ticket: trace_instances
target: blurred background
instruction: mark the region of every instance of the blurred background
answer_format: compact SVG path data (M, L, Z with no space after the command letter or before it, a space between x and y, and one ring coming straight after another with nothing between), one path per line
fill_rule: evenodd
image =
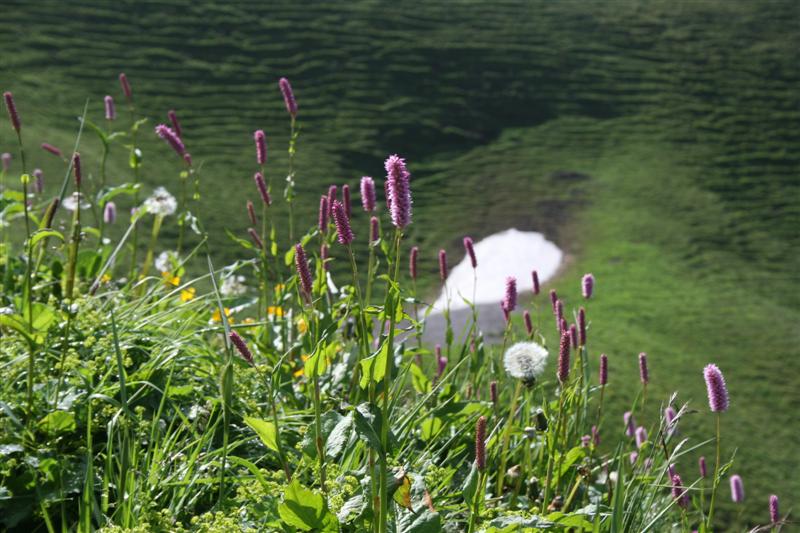
M181 163L151 131L174 108L182 121L184 139L201 171L198 211L210 233L218 262L235 262L243 253L224 230L246 238L246 199L256 200L253 130L264 129L270 147L267 173L279 195L288 167L289 121L276 83L281 76L290 78L298 101L297 220L301 228L314 224L318 198L331 184L356 186L363 174L382 182L384 157L395 152L407 158L416 212L407 240L420 247L429 299L436 298L436 252L445 247L453 264L462 258L461 237L481 238L508 228L539 231L565 251L567 260L554 286L570 305L578 304L580 274L594 272L597 298L590 303L592 350L610 354L612 376L607 432L613 432L637 388L636 354L648 351L651 367L650 403L653 415L673 390L700 413L689 416L683 431L697 441L714 436L700 371L707 362L717 362L728 380L733 404L723 421L724 454L737 453L733 472L745 478L745 506L734 507L723 484L723 516L733 529L766 521L768 494L778 493L786 508L800 500L800 458L796 446L800 388L800 279L800 7L796 1L428 2L284 2L3 0L0 23L0 87L15 93L33 166L44 170L46 195L58 193L64 164L37 148L44 141L70 152L87 98L89 119L103 124L103 96L113 95L125 129L131 123L116 77L124 71L132 84L137 115L149 117L141 136L144 182L177 191ZM124 147L112 147L109 182L131 181ZM86 168L97 173L101 144L88 131L80 143ZM14 151L13 130L0 127L0 151ZM366 246L367 218L356 208L356 232Z

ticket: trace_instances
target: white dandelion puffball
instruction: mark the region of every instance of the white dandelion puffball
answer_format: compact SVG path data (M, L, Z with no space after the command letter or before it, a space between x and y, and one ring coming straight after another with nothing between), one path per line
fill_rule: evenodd
M174 214L177 209L177 200L163 187L158 187L153 193L152 195L145 200L143 205L146 210L154 215L163 217Z
M504 359L504 366L506 371L511 377L523 380L527 382L532 382L544 372L547 360L548 354L547 350L542 346L534 342L521 342L513 345L505 352Z

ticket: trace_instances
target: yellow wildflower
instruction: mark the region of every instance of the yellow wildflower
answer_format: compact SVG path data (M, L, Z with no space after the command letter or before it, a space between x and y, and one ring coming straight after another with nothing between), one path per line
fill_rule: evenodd
M212 315L212 321L217 322L221 322L221 317L219 309L220 308L216 308ZM235 321L231 317L231 312L229 308L225 307L224 309L225 317L228 318L229 323L233 323Z
M304 365L299 367L293 374L294 377L297 378L301 377L304 373ZM302 362L304 363L311 357L308 355L302 354L301 357Z
M103 275L101 278L101 282L104 283L108 283L110 280L111 282L111 276L107 274L103 274Z
M267 310L267 314L270 316L274 316L278 318L279 318L283 317L284 313L282 308L278 306L268 306Z
M196 289L193 287L188 287L188 288L181 290L181 294L180 297L182 302L186 302L191 300L195 298Z
M298 330L301 334L305 334L308 330L308 326L307 321L303 318L301 317L297 319L296 324Z
M166 285L171 285L176 287L180 285L181 279L179 276L172 276L172 274L168 272L162 272L161 274L164 281Z

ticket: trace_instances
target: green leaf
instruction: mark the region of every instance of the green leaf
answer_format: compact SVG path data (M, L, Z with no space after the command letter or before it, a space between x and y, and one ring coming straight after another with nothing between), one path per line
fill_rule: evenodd
M62 233L58 231L50 229L43 229L35 231L31 234L29 246L33 247L40 241L49 237L55 237L59 239L63 242L65 239Z
M277 440L277 433L275 425L271 422L252 417L245 417L244 420L247 425L256 432L263 443L270 449L277 452L278 451Z
M0 326L4 326L13 329L23 336L29 343L34 342L34 338L29 333L27 323L21 315L17 314L12 314L10 315L0 315Z
M346 524L358 518L367 509L367 500L363 495L359 494L351 498L344 503L337 514L337 517L340 523Z
M307 378L313 378L314 376L323 375L328 365L328 350L322 347L322 343L319 343L311 356L305 361L304 368L304 373Z
M75 420L75 416L72 412L60 411L53 411L47 415L38 422L39 427L46 432L54 434L71 431L75 430L76 426Z
M585 519L583 515L575 514L566 515L560 512L555 512L546 516L546 519L555 523L566 527L573 531L577 528L581 531L592 530L592 524Z
M353 426L354 424L352 412L346 416L341 418L334 427L328 434L325 446L326 455L335 459L341 454L353 432Z
M376 353L360 361L361 369L360 386L365 389L369 384L370 378L377 383L381 382L385 376L386 362L386 358L388 355L388 342L384 342Z
M438 533L442 531L442 527L440 515L426 508L419 514L407 513L398 520L398 533Z
M417 392L422 394L426 393L430 391L430 380L425 374L421 368L415 364L411 364L410 367L412 378L412 383L414 388Z
M97 200L97 204L102 206L116 196L123 194L133 196L140 188L140 184L130 183L125 183L118 186L112 187L99 196Z
M355 429L360 438L365 441L368 445L379 453L382 453L383 448L379 437L378 424L376 423L377 417L371 411L369 404L362 402L353 412Z
M329 512L321 495L305 487L295 478L287 487L284 493L284 500L279 506L278 511L281 518L285 523L304 531L319 529L326 531L335 530L336 524L335 517Z
M442 419L435 417L431 418L429 417L424 420L421 425L421 433L420 438L426 442L430 440L437 435L444 425Z
M323 453L326 453L326 441L328 437L337 425L344 417L334 410L322 413L320 422L321 428L323 449ZM308 457L317 458L316 439L316 427L312 423L306 433L302 442L302 450Z
M230 239L244 248L250 250L254 248L253 244L251 242L236 236L231 231L226 228L225 231L226 234Z
M399 505L409 510L413 510L411 503L411 479L405 474L393 494L394 501Z
M479 472L475 463L473 461L472 467L463 485L462 490L463 497L466 505L471 507L475 497L478 486L479 478Z
M574 447L567 452L564 457L559 474L559 477L562 477L573 464L577 461L585 456L585 452L583 448L579 447Z

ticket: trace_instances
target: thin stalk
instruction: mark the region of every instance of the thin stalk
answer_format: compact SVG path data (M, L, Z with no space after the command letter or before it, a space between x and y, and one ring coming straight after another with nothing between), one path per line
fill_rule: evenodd
M510 440L511 427L512 428L519 397L522 391L522 380L517 380L516 386L512 398L508 416L502 438L500 457L500 468L498 472L496 490L496 495L498 498L502 497L502 492L507 460L507 452Z
M141 276L143 278L147 276L149 271L150 266L153 261L154 250L163 220L163 215L156 215L154 219L150 240L146 254L144 264L142 265ZM134 238L136 233L134 231Z
M558 417L554 432L552 433L550 437L546 477L542 505L543 510L547 507L549 498L550 486L553 474L553 457L556 447L556 443L562 422L564 403L564 391L563 388L559 396Z
M706 518L706 525L705 530L710 532L712 525L712 521L717 490L719 483L720 455L721 416L719 412L716 412L716 440L715 465L710 502L709 512Z
M394 298L393 286L399 275L399 256L402 233L399 228L395 230L394 245L394 272L391 278L392 283L387 288L387 294L386 301L388 305L385 310L389 312L389 330L387 340L387 353L383 379L384 395L381 430L382 460L379 475L379 494L380 502L379 533L387 533L389 507L388 496L388 459L389 437L390 404L391 372L394 353L394 334L397 303Z
M319 359L324 355L317 352L314 366L313 387L314 416L315 420L315 442L319 462L320 476L320 482L323 493L327 494L325 454L323 444L321 420L321 404L318 367L319 365ZM315 324L315 340L314 345L319 349L320 330L319 317L315 311L315 307L312 298L311 303L311 312L314 316Z
M80 241L81 227L80 223L81 199L81 190L80 183L77 183L76 189L77 195L76 209L73 215L72 228L72 233L70 245L67 276L65 298L71 301L73 298L78 249Z

